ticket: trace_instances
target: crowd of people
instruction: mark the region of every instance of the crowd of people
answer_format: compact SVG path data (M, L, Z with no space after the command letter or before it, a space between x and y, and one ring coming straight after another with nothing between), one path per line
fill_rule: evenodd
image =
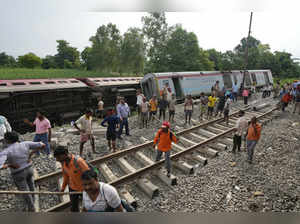
M121 199L116 189L111 185L99 182L97 172L83 157L85 142L90 141L92 151L96 153L92 124L93 110L87 109L84 115L78 118L73 124L80 134L79 156L70 153L66 146L57 146L53 151L54 158L62 164L63 182L60 191L64 192L68 185L69 192L82 192L82 194L70 194L71 206L71 211L78 212L81 198L83 200L83 212L128 211L134 210L125 201ZM51 152L50 146L51 138L51 124L42 111L37 111L35 120L31 123L28 119L24 119L25 123L35 128L35 135L33 141L20 141L18 133L14 132L5 117L0 116L0 140L3 144L0 154L0 169L10 168L12 178L19 191L34 191L32 155L39 156L40 150L49 156ZM167 177L171 177L171 163L170 158L172 147L172 142L176 143L180 140L171 129L171 125L174 121L176 108L176 96L166 84L160 93L159 100L154 94L148 102L140 90L137 90L137 111L140 128L147 128L150 122L163 119L162 124L154 137L153 146L156 150L156 161L159 161L164 153ZM116 139L122 139L123 130L125 126L125 135L130 136L128 119L131 113L130 108L123 97L118 97L115 107L104 114L104 101L100 96L96 116L102 119L100 125L107 128L106 135L109 150L113 153L117 152ZM218 80L212 87L210 96L201 93L198 108L199 120L208 119L224 115L224 122L228 125L230 112L232 105L237 99L239 89L235 83L231 91L220 89ZM242 142L245 142L245 148L248 154L248 163L252 163L254 151L261 134L261 126L254 116L249 123L245 117L245 112L241 110L235 128L233 139L232 153L240 152L242 148ZM278 83L274 90L274 98L279 97L282 112L290 103L294 103L294 114L297 110L300 115L300 83L296 86L286 84L278 91ZM191 125L191 119L195 109L195 103L191 94L188 94L183 104L185 117L185 125ZM34 197L27 193L24 197L29 211L35 211L34 204ZM243 89L242 94L245 104L248 104L249 90ZM166 115L167 110L169 116L166 122Z

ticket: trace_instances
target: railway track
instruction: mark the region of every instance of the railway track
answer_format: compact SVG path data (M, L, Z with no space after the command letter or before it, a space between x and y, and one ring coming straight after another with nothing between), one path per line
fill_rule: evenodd
M153 176L164 185L173 185L177 184L177 177L173 175L169 178L159 168L164 165L164 159L158 162L154 162L155 158L155 150L152 146L154 141L140 137L145 143L137 145L133 145L126 149L95 159L89 162L100 169L101 173L101 181L107 182L117 188L121 197L125 199L136 208L138 202L129 189L123 186L130 184L135 187L137 186L142 192L150 198L158 196L159 192L159 187L149 179ZM177 172L185 174L192 174L197 167L205 166L212 158L217 157L218 153L230 147L232 143L232 134L237 117L238 111L231 113L228 126L223 122L223 118L219 118L214 120L206 121L200 123L194 120L193 123L199 123L189 128L185 128L181 125L173 127L180 140L178 144L173 144L171 156L173 170L177 170L173 174ZM263 125L273 119L273 111L276 110L276 106L269 106L259 111L252 111L251 108L246 108L246 118L249 119L255 115ZM61 170L35 178L35 183L38 190L41 185L47 184L51 180L58 180L58 184L61 184ZM64 211L70 207L70 202L67 195L60 197L60 203L43 211L47 212L53 212Z

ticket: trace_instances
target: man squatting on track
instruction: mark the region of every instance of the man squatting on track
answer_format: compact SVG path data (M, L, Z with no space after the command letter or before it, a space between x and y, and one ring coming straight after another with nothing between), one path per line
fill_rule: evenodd
M45 144L41 142L33 142L27 141L19 142L19 137L18 133L14 132L8 132L4 134L4 139L7 144L7 148L0 152L0 169L10 168L12 178L19 191L35 191L34 182L34 171L33 171L31 158L33 154L35 154L38 150L47 148ZM34 201L33 195L29 194L24 194L23 197L27 205L28 211L35 212ZM31 148L33 150L30 152Z

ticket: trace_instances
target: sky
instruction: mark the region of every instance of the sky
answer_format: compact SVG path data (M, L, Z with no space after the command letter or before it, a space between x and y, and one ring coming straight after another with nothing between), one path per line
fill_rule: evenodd
M300 58L300 13L296 12L300 9L300 1L294 0L277 1L273 0L255 0L249 1L241 0L121 0L4 0L0 0L0 52L4 52L15 57L31 52L41 57L56 54L57 39L66 39L71 45L81 51L87 46L91 45L89 38L96 33L97 28L110 22L116 25L122 34L130 27L142 27L141 18L151 11L165 11L168 25L182 24L184 29L197 35L200 47L204 49L214 48L220 51L232 50L240 41L243 37L247 36L250 16L250 11L253 11L252 31L251 35L258 39L264 44L269 44L272 51L285 51L291 53L293 58Z

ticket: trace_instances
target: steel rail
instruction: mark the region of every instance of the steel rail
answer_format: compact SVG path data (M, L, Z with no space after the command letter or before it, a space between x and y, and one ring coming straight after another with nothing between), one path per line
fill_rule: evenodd
M89 161L92 165L95 165L100 164L112 159L122 157L130 153L133 153L143 148L150 147L153 145L153 140L150 141L142 144L136 145L120 151L97 158ZM205 127L214 123L220 122L224 120L224 118L219 118L209 121L208 121L202 124L199 124L190 128L177 132L176 135L182 135L192 131L199 128ZM60 170L41 176L34 180L36 184L40 184L50 178L57 178L61 176L62 175L62 171ZM231 114L230 113L230 117L237 115L239 113L238 111ZM244 109L244 111L248 111L252 108L248 108Z
M136 172L125 175L113 181L109 182L112 186L116 187L123 184L142 176L147 173L151 170L154 170L164 165L165 159L163 159L153 164L149 165L137 170ZM212 142L219 138L224 136L227 135L235 130L235 128L231 128L223 132L198 143L189 147L183 151L178 152L170 156L170 159L175 160L184 155L189 153L197 148ZM71 205L70 201L66 202L64 202L46 210L46 212L54 212L63 210L67 208ZM257 117L257 119L260 119L268 115L277 109L277 107L274 108ZM179 133L183 133L182 134L187 132L187 130L185 130ZM194 126L192 129L195 130Z

